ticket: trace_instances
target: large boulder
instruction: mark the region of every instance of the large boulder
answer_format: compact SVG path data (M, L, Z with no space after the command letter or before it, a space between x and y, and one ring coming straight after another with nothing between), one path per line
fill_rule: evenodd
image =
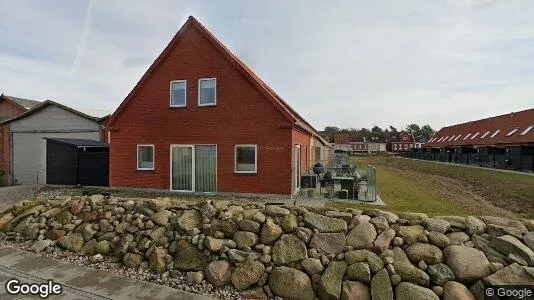
M424 234L424 227L420 225L413 225L411 226L399 226L399 229L397 233L398 236L402 237L406 244L411 244L417 241L418 237Z
M12 213L8 213L0 217L0 230L4 230L7 226L15 217Z
M340 298L341 294L343 277L347 268L347 265L345 261L332 261L328 266L322 276L319 282L318 287L318 294L321 300L328 299L336 300Z
M528 230L524 224L520 221L501 217L491 216L482 216L478 218L488 225L492 224L495 225L503 226L508 227L513 227L517 229L523 234L524 234L529 231Z
M206 278L208 282L217 287L225 286L230 283L232 274L231 270L231 266L229 262L225 260L220 260L211 262L207 265L205 272Z
M475 300L475 298L473 294L469 291L469 289L462 284L454 281L447 281L443 286L443 300Z
M448 233L445 235L449 238L451 246L452 245L461 245L470 239L468 235L464 232L460 231L461 232L456 232Z
M149 252L148 257L148 263L149 269L157 273L163 273L166 269L166 261L165 257L167 253L165 248L161 247L156 247L153 251Z
M365 283L370 283L371 279L371 272L368 264L364 262L358 262L360 263L355 263L347 267L346 273L345 274L345 278L349 280L353 280Z
M428 286L429 282L429 276L422 270L412 265L410 261L403 250L396 246L393 250L393 265L396 272L401 276L402 280L414 283L423 286Z
M308 275L312 276L319 273L321 273L324 269L324 268L320 260L316 258L308 258L301 261L301 265Z
M270 245L274 243L283 233L283 231L281 227L274 223L271 219L267 219L262 228L260 235L260 242L265 245Z
M447 232L451 225L449 221L443 219L437 218L429 218L423 221L425 228L429 231L433 231L443 233Z
M317 249L319 252L327 254L338 254L344 251L346 244L346 238L344 233L315 233L310 242L309 247Z
M403 212L398 214L399 218L404 219L408 221L410 225L421 225L425 223L429 218L427 214L421 213L407 212Z
M397 300L439 300L439 297L431 290L427 288L408 282L402 282L397 285L396 289L395 294Z
M302 240L292 234L285 234L275 244L272 249L272 259L276 265L287 265L291 263L298 262L304 259L308 258L306 246Z
M421 261L424 261L427 265L434 264L442 262L442 254L441 250L437 247L433 245L425 243L415 243L406 248L406 253L411 262L416 263L416 264Z
M534 285L534 269L532 268L522 267L516 263L514 263L504 268L485 278L484 277L484 282L490 285ZM526 271L529 270L530 272Z
M371 283L371 295L373 300L390 300L394 299L393 296L393 290L391 284L390 279L386 270L382 269L372 278Z
M290 212L288 209L278 206L274 205L267 205L265 209L265 214L272 217L282 217L287 215L291 213Z
M166 210L163 210L153 214L151 217L151 219L154 223L155 224L159 226L164 226L167 224L172 213L170 211Z
M344 300L371 300L371 295L368 286L360 282L356 281L344 281L342 286L342 290L341 299Z
M258 282L261 278L265 270L264 266L261 262L257 261L245 261L237 267L234 271L231 276L231 281L234 286L239 290L243 290Z
M452 245L445 248L443 252L446 264L451 268L455 275L457 280L464 282L473 282L482 278L490 274L490 264L483 252L474 248L460 245Z
M450 245L451 244L450 240L445 234L437 232L429 232L428 236L427 234L428 241L429 239L430 244L434 245L440 248L444 248Z
M347 232L347 222L341 219L333 218L318 214L309 212L305 212L304 215L304 220L307 224L313 228L318 230L319 232L328 233L343 232L343 233Z
M175 268L181 271L200 271L204 270L207 265L207 259L198 248L194 246L188 242L184 240L180 240L177 244L174 260L174 268Z
M368 250L354 250L345 253L345 261L350 265L361 262L366 262L369 266L369 268L373 274L384 268L384 262L379 256L372 252Z
M195 228L199 228L201 226L202 222L202 217L201 213L196 210L192 209L184 212L183 215L178 218L173 225L178 227L184 230L189 232Z
M488 245L493 248L506 255L513 254L519 255L521 257L527 262L528 266L532 266L534 263L534 252L520 241L514 237L510 235L505 235L492 239Z
M456 279L455 278L455 276L453 272L447 265L442 263L438 263L438 264L429 265L426 271L430 277L431 284L436 285L442 286L445 282Z
M281 297L288 300L303 300L314 299L315 295L309 278L306 274L299 270L281 266L283 267L275 267L271 272L269 278L269 286L274 295Z
M83 234L75 233L69 233L68 235L62 236L58 239L58 245L62 248L69 251L78 252L81 250L84 244L84 239L82 235Z
M377 233L375 227L371 223L367 222L360 222L357 226L353 228L347 236L346 241L347 239L347 244L355 249L369 249L377 237Z
M137 268L142 263L143 259L143 258L140 254L130 253L126 253L123 258L123 263L126 267L131 268Z
M466 220L466 233L470 235L484 233L486 229L486 225L484 222L477 218L473 216L468 216Z
M233 239L236 243L238 248L252 247L257 244L258 244L259 240L258 236L255 233L246 231L237 231L234 235Z
M281 226L283 230L285 233L289 233L293 232L297 229L298 225L298 220L297 216L293 214L289 214L282 218L281 222Z
M378 252L383 252L389 248L391 242L395 236L396 234L394 230L392 229L387 229L380 233L374 242L374 250Z

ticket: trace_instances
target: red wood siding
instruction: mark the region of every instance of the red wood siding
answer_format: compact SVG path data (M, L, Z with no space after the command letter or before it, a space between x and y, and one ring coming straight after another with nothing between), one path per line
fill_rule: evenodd
M273 105L259 93L241 73L194 28L188 31L166 59L154 72L142 88L120 115L113 127L117 130L111 131L110 150L110 186L123 186L170 189L170 144L217 144L217 192L225 192L291 194L291 128L287 121ZM234 174L234 148L236 144L258 144L258 174L252 175ZM213 107L198 107L198 78L217 77L217 105ZM136 144L155 144L155 171L136 171ZM169 84L170 80L187 80L187 108L169 108Z

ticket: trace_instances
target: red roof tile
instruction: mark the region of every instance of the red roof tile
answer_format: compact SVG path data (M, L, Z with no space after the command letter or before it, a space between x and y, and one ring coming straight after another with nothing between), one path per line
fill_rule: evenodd
M462 146L485 146L523 144L534 144L534 109L530 109L522 111L465 123L442 128L437 132L434 135L425 146L439 148L443 147Z
M335 133L334 136L334 143L339 144L348 144L354 141L352 134L348 133Z

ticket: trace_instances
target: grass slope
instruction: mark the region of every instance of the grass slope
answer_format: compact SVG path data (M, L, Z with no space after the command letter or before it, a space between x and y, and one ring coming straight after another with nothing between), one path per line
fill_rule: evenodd
M489 169L481 169L454 165L440 164L432 162L406 159L394 157L376 157L361 157L353 158L353 162L361 169L365 169L368 164L374 165L377 169L377 182L379 195L387 203L387 210L399 212L404 211L424 212L430 215L444 215L448 214L461 215L494 215L527 217L534 218L534 176L505 172ZM348 206L346 204L336 203L332 205L338 207Z

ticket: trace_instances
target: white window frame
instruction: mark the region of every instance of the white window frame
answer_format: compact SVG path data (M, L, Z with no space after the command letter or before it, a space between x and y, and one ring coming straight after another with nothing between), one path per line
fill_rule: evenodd
M531 125L525 129L520 135L523 136L527 134L528 132L534 128L534 125Z
M258 153L258 148L257 144L236 144L234 148L234 173L241 174L257 174L258 172L258 159L257 161ZM253 171L238 171L237 168L237 149L240 147L254 147L255 151L255 170Z
M216 106L217 102L217 79L214 77L210 78L200 78L198 81L198 105L199 107L212 106ZM213 80L215 81L215 85L214 86L215 90L214 97L215 95L214 102L214 103L201 104L200 99L201 101L201 81L206 81L209 80Z
M169 93L170 97L169 99L170 107L172 108L176 108L187 107L187 80L171 80L169 84ZM178 82L183 82L184 84L184 89L185 93L184 98L184 103L183 105L179 105L173 104L173 88L172 90L173 83L177 83Z
M490 138L494 138L500 131L501 130L496 130L490 137Z
M138 144L136 148L136 158L137 156L136 163L136 169L139 171L151 171L155 170L155 145L153 144ZM141 147L152 147L153 151L152 160L153 160L153 164L152 168L140 168L139 165L139 148Z

